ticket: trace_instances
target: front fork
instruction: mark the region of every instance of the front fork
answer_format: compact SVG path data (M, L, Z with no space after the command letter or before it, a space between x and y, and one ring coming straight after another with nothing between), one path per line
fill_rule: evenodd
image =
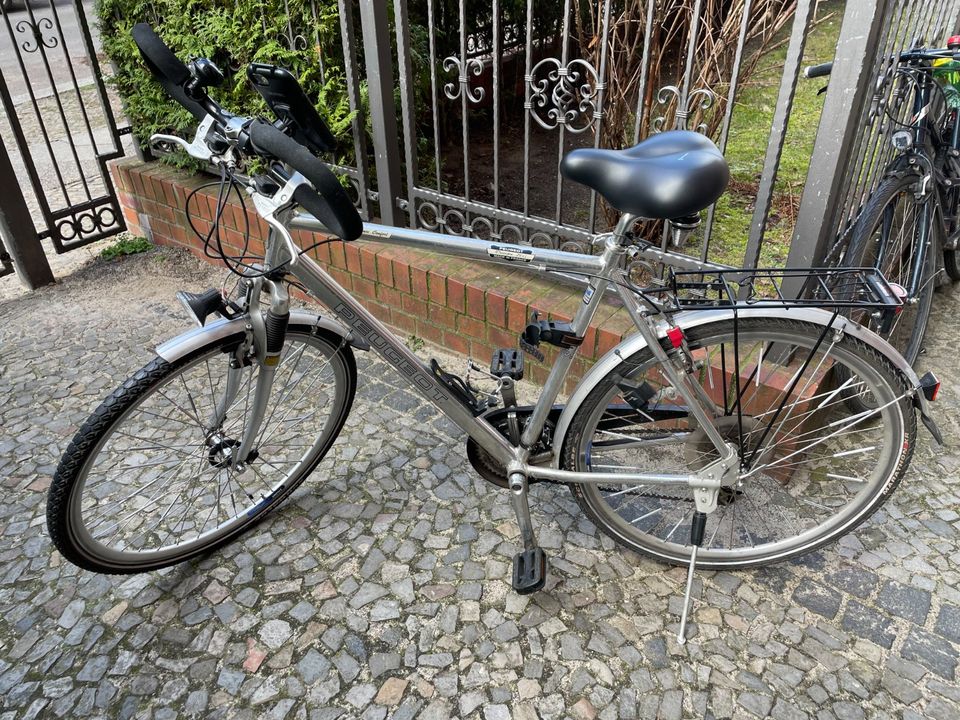
M247 339L231 357L224 390L209 424L213 428L221 428L228 412L236 400L245 366L253 361L259 365L253 401L240 443L235 452L233 466L237 472L241 472L255 450L255 444L260 434L284 342L289 315L289 294L280 281L261 277L246 280L246 297ZM270 305L266 313L262 310L260 300L262 290L269 293Z

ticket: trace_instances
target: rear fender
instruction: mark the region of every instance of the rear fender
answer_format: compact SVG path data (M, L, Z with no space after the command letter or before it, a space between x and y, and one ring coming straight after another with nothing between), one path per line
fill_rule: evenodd
M636 334L627 338L603 356L582 379L574 390L557 423L553 438L554 458L554 467L559 467L566 436L576 411L595 387L624 359L648 346L642 335ZM920 413L925 425L937 441L941 443L938 431L929 413L929 404L920 389L920 380L916 373L903 357L884 339L861 325L838 315L833 321L832 327L857 338L883 355L905 378L908 386L913 389L913 403ZM739 318L760 317L771 317L808 322L825 327L830 325L833 313L820 309L795 307L782 309L760 308L752 309L746 308L738 309L736 314ZM733 309L713 310L683 312L672 317L673 324L687 330L720 321L734 319Z

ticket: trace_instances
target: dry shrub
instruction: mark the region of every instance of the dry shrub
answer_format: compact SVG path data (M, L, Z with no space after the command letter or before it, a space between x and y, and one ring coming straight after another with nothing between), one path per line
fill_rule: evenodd
M658 91L666 85L682 86L691 30L694 25L694 0L655 0L649 50L649 65L644 85L640 88L647 21L647 0L613 0L609 21L604 112L600 141L601 146L620 147L634 143L638 92L643 94L643 115L637 135L641 138L660 128L653 123L662 116L662 130L674 127L678 102L671 95L663 105L658 102ZM742 0L703 0L696 36L689 91L707 88L716 95L716 102L704 108L703 95L692 99L687 127L694 129L702 123L708 135L716 136L726 108L746 2ZM739 83L749 80L763 55L778 45L778 34L791 19L796 8L796 0L753 0L750 5L746 31L746 40L740 66ZM579 45L584 58L600 68L605 0L590 0L581 4L576 23Z

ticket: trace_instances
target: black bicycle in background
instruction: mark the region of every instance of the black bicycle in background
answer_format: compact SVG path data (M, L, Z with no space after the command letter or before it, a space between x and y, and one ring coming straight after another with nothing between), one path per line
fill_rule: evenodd
M899 59L879 81L873 99L875 112L885 114L894 131L889 136L897 155L884 169L878 187L868 196L851 231L831 254L831 261L845 267L874 267L904 292L904 309L890 327L880 327L880 319L864 313L858 320L886 338L912 365L921 351L935 288L942 269L951 280L960 280L958 185L960 181L960 125L957 121L960 104L960 36L950 38L947 49L915 48L899 54ZM808 79L831 74L833 62L805 68ZM911 112L904 117L902 107L912 102Z

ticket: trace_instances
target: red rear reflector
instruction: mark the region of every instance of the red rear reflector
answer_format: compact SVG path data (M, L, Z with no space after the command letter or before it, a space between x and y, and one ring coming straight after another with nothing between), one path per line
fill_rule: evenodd
M670 340L674 348L679 348L682 346L684 339L684 334L681 328L677 327L672 327L667 332L667 336Z
M955 49L960 48L960 35L950 37L947 41L947 48L951 49Z
M926 372L920 379L920 387L926 399L931 402L936 400L941 386L941 383L935 375L931 372Z

